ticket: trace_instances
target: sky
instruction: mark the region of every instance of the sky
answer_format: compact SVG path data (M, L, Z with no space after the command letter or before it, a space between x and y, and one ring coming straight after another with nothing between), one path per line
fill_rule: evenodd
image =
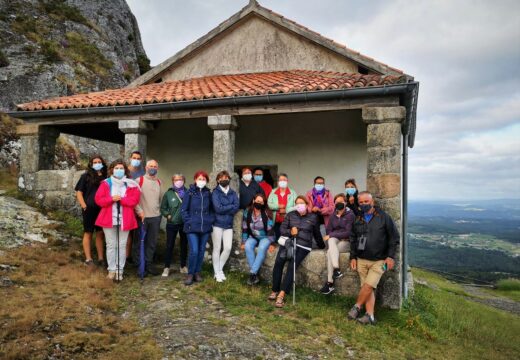
M353 49L404 71L420 82L417 131L415 145L409 152L409 197L416 200L447 199L481 199L520 198L520 1L450 0L429 1L335 0L259 0L260 4ZM139 24L144 47L153 65L157 65L202 36L245 6L248 0L127 0Z

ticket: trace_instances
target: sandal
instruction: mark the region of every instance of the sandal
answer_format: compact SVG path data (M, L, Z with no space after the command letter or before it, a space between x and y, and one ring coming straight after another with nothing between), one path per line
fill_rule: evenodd
M275 304L275 307L279 308L283 308L285 304L285 301L284 296L277 296Z
M269 294L268 300L273 301L275 301L277 298L278 293L273 291L270 295Z

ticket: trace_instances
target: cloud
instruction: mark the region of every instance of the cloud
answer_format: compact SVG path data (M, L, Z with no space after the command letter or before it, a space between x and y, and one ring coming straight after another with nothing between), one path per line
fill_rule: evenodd
M313 0L259 0L262 5L369 56L403 70L421 83L418 113L418 125L415 147L410 150L410 198L467 198L520 197L520 56L520 2L513 0L490 2L486 0L433 1L379 0L365 2L350 0L321 0L319 8ZM153 1L127 0L138 20L145 48L153 64L158 64L206 33L246 5L248 0L235 1L221 0L203 1L157 0Z

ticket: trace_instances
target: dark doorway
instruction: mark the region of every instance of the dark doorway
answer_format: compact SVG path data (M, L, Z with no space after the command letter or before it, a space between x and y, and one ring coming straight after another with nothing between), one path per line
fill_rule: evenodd
M264 176L264 181L265 181L273 187L278 175L278 165L267 164L259 165L243 164L245 165L235 165L234 168L234 172L236 172L241 178L241 172L242 168L247 167L251 168L252 171L257 168L261 168L263 170Z

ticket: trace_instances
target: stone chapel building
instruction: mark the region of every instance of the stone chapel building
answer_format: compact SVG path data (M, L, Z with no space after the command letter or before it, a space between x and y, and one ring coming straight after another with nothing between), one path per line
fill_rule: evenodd
M375 195L377 204L391 215L401 232L401 249L397 268L383 277L378 294L384 306L399 308L407 295L406 246L407 152L414 144L419 83L412 76L346 47L251 1L248 5L199 39L140 77L125 88L43 100L19 105L18 110L8 115L25 120L17 129L22 141L19 187L49 206L73 207L74 203L73 185L82 172L51 169L56 138L64 133L124 144L126 156L135 149L159 161L162 184L169 184L172 173L182 172L190 179L195 170L206 169L213 177L220 170L236 171L245 165L265 167L273 178L280 172L288 173L291 186L301 195L312 187L314 176L325 176L327 187L335 194L343 191L346 178L355 178L360 189L367 189ZM324 251L313 251L302 266L299 282L315 288L325 280L326 260ZM355 295L359 286L356 274L349 271L337 287L340 293ZM267 276L274 261L274 255L269 255L262 271ZM341 261L345 267L349 256L343 253ZM244 263L243 254L236 261Z

